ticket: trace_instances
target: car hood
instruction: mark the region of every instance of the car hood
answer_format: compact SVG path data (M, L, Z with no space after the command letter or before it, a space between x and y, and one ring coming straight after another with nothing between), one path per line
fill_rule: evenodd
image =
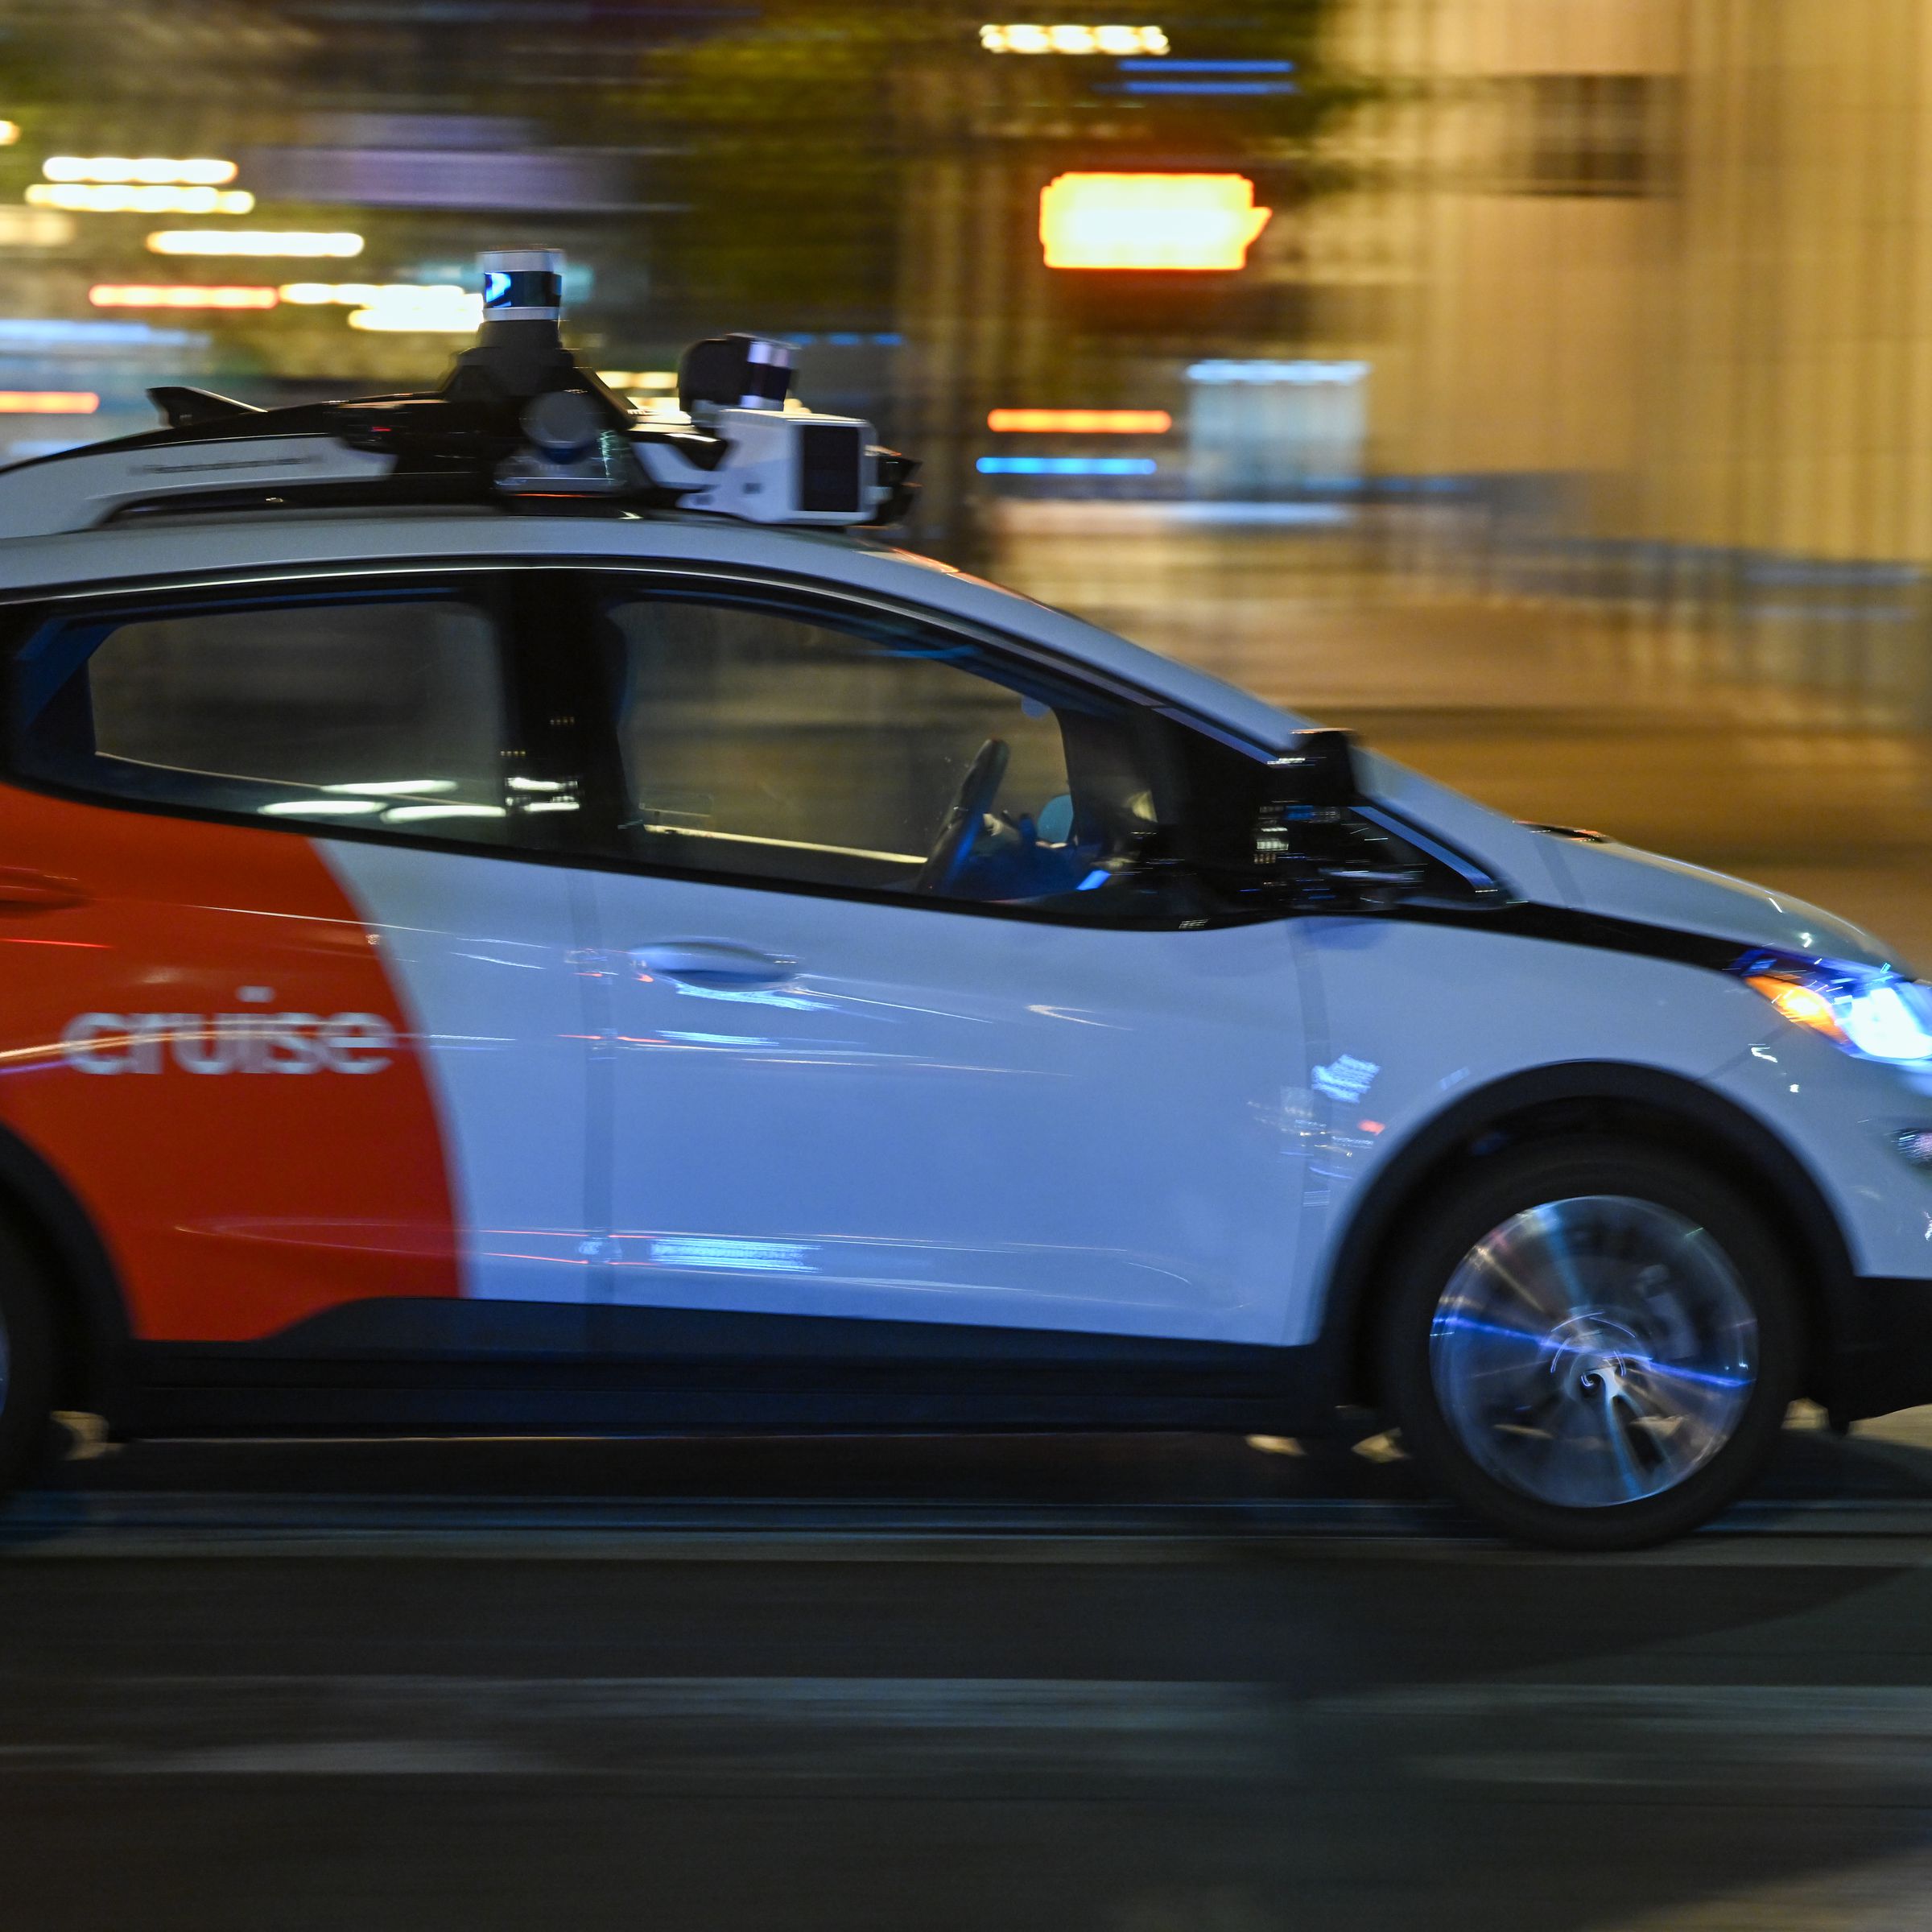
M1876 964L1889 963L1895 956L1879 939L1856 925L1799 899L1734 877L1615 843L1553 839L1552 869L1568 885L1570 903L1583 910L1783 951Z

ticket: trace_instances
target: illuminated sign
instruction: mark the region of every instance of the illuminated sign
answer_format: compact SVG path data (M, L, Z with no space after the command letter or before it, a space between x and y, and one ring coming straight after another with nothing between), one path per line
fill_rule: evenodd
M980 43L985 51L1002 53L1132 56L1167 54L1170 43L1164 31L1155 26L990 24L980 27Z
M24 200L35 207L85 213L211 215L240 215L252 212L255 197L246 191L220 189L208 186L98 185L43 183L31 184L25 191Z
M85 415L94 413L99 407L99 396L93 391L66 391L0 390L0 414L59 415Z
M992 431L1009 433L1063 433L1161 434L1171 428L1171 415L1164 410L1009 408L990 411L986 425Z
M276 288L264 287L191 285L102 285L90 288L89 299L94 306L105 308L262 310L276 308L279 298Z
M1067 173L1059 175L1042 191L1039 225L1046 266L1069 270L1227 270L1245 266L1248 250L1274 212L1255 205L1253 182L1237 174Z
M151 252L171 255L331 258L353 258L363 250L364 237L353 232L175 229L158 231L147 236L147 245Z
M219 186L232 181L238 171L237 163L228 159L55 156L43 162L42 173L48 182L198 186Z

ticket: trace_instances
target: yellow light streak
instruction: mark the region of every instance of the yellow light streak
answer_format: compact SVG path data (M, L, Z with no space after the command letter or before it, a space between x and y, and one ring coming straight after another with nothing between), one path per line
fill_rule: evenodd
M152 232L146 240L150 251L167 255L323 258L350 258L360 254L365 245L362 235L351 232L184 229Z
M384 286L369 304L353 311L348 318L350 327L364 331L473 333L482 320L481 295L453 284L409 285Z
M0 414L60 415L86 415L96 412L100 403L97 393L81 391L50 391L0 390Z
M979 31L980 45L985 52L1028 54L1163 56L1170 52L1170 42L1163 30L1156 25L984 24Z
M279 292L284 303L307 306L337 304L362 307L380 301L392 291L417 285L303 282L282 285Z
M264 310L277 307L279 295L275 288L265 287L200 285L101 285L90 288L89 302L99 308L204 308L229 310Z
M205 186L98 185L43 183L31 184L25 191L24 200L31 206L80 213L210 215L241 215L253 211L255 197L246 191L220 189Z
M239 170L233 160L211 158L192 159L53 156L43 163L42 173L48 182L197 186L219 186L232 181Z
M990 411L986 423L989 430L1005 433L1162 434L1171 429L1172 418L1165 410L1108 409L1005 408Z

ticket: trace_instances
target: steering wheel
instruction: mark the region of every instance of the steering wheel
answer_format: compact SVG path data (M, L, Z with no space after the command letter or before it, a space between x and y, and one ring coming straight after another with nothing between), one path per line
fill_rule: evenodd
M933 848L913 883L915 890L939 893L952 888L963 870L985 819L997 795L1009 763L1010 749L1004 741L990 737L980 745L961 782Z

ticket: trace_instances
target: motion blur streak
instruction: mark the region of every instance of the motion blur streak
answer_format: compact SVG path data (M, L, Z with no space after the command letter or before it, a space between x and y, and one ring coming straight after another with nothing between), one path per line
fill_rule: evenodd
M991 410L986 420L989 429L999 432L1158 434L1166 432L1172 426L1172 417L1166 410L1007 408Z
M45 160L41 171L49 182L219 186L233 180L238 171L233 160L213 159L173 159L150 158L55 156Z
M1144 457L1019 456L989 456L978 458L976 466L981 474L993 475L1051 476L1142 476L1154 474L1159 466L1154 459Z
M979 28L980 45L988 52L1034 54L1095 55L1166 54L1169 43L1162 28L1152 26L988 24Z
M28 185L24 199L33 206L84 213L117 213L245 214L254 209L254 198L251 192L201 186L183 187L128 184L103 185L42 182Z
M149 234L146 245L151 252L177 255L221 255L352 258L362 253L364 237L353 232L275 231L164 230Z
M275 288L262 287L192 285L96 285L89 291L89 300L97 308L210 308L227 310L273 308L280 299Z
M436 332L462 335L473 334L481 319L481 297L456 285L417 287L393 286L382 288L367 306L354 310L348 318L351 328L362 330Z

